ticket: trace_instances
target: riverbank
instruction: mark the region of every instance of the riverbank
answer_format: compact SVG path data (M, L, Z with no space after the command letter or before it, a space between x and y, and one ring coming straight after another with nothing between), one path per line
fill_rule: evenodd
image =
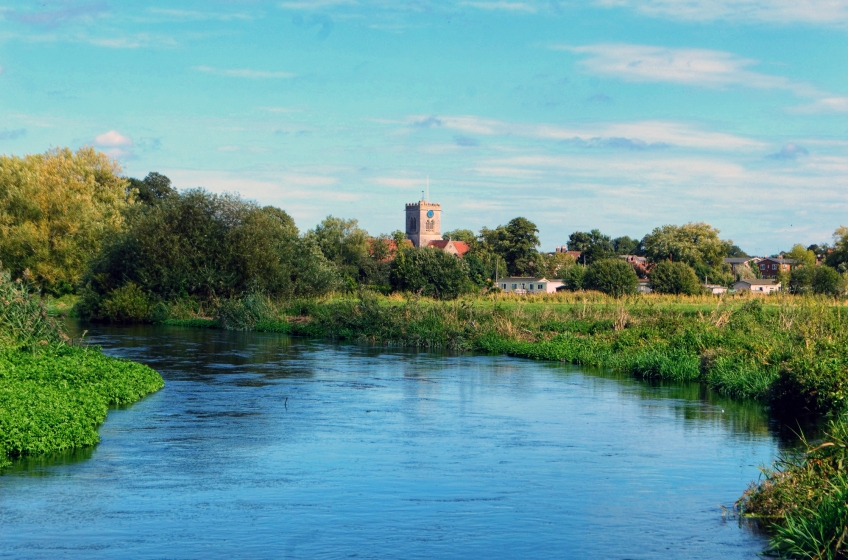
M99 349L85 347L67 337L58 322L49 316L47 310L25 283L12 281L0 270L0 367L0 468L9 465L11 460L19 457L43 454L91 445L99 441L97 430L106 417L108 407L130 404L161 388L165 384L158 373L144 365L103 355Z

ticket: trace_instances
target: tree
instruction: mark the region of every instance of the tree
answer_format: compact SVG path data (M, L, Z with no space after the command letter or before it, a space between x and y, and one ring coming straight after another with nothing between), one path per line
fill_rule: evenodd
M131 178L128 179L129 185L129 189L135 189L135 197L138 202L149 205L155 204L176 193L175 189L172 188L170 179L164 175L155 172L151 172L142 180Z
M618 258L609 258L596 261L586 267L583 284L585 288L600 291L615 297L636 293L638 282L636 274L628 263Z
M784 257L795 260L797 265L808 267L814 267L816 264L816 254L811 250L804 248L804 246L800 244L795 244L789 252L784 255Z
M848 268L848 227L842 226L837 228L833 235L834 241L833 251L826 255L825 263L829 266L835 268L841 272Z
M197 188L170 196L133 217L125 231L113 237L91 264L84 278L92 315L97 315L98 300L131 282L155 299L233 297L250 290L284 297L324 293L337 286L337 274L312 237L301 238L291 217L280 209L268 206L262 207L233 195L216 195Z
M656 228L644 238L642 243L647 257L650 261L658 263L664 260L682 261L695 268L698 264L703 264L713 267L722 267L723 259L732 246L732 241L719 239L719 231L708 224L702 223L689 223L682 226L668 225Z
M534 275L539 259L536 247L539 245L538 232L536 225L525 218L519 217L513 219L505 226L499 226L493 230L485 227L480 230L479 239L477 250L497 254L505 261L507 270L501 271L501 275L505 274L520 275Z
M584 285L584 278L586 270L586 267L581 265L575 265L566 268L566 269L560 272L560 277L563 281L564 287L569 290L574 291L583 289Z
M692 267L682 262L662 261L656 265L649 275L650 284L653 291L658 293L694 295L702 291L699 280Z
M366 231L358 227L358 220L338 218L328 215L323 221L306 234L313 237L327 260L334 262L341 267L358 267L361 260L368 255L368 235Z
M804 293L811 290L813 282L813 278L816 271L814 267L803 266L803 267L794 268L790 273L788 282L786 284L788 291L791 293L797 294Z
M575 232L570 235L567 245L568 249L572 251L582 251L581 262L588 264L595 261L616 256L617 253L609 236L602 234L598 229L594 229L589 232Z
M544 267L539 272L539 274L550 279L559 278L560 273L566 271L564 270L576 264L575 258L571 254L561 252L557 252L546 256L542 262Z
M729 247L727 251L725 256L729 258L746 258L750 256L745 252L738 246L734 244Z
M615 251L619 255L635 255L640 253L640 241L633 239L628 236L622 236L612 240L612 245Z
M471 247L477 243L477 238L473 231L466 229L458 229L446 232L442 235L442 239L445 240L461 241L467 244Z
M838 272L834 269L828 266L821 266L816 268L812 278L811 286L814 293L835 296L840 295L843 291L842 284L842 280Z
M35 282L48 292L56 295L72 292L80 281L88 263L99 251L104 241L117 234L123 226L125 210L128 206L127 181L120 176L121 169L117 162L91 148L82 148L75 152L68 149L56 149L43 154L22 157L0 156L0 262L15 277L20 277L25 269L29 269Z
M430 247L422 248L407 248L399 251L391 266L391 278L392 286L397 290L411 292L439 299L453 299L471 289L468 266L463 260L438 249Z

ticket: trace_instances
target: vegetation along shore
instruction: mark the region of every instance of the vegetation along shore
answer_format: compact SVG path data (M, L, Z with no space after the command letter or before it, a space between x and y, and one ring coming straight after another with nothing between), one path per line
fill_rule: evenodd
M462 242L461 256L433 247L413 247L401 231L371 237L354 220L330 217L303 233L284 210L198 189L177 191L165 176L153 172L142 180L125 178L114 161L88 148L76 152L57 150L36 156L0 158L0 259L5 267L0 322L1 459L94 443L108 406L134 401L162 386L161 376L143 366L110 358L67 339L30 291L37 290L59 310L93 321L166 323L185 326L267 331L378 344L477 351L603 367L645 378L700 382L728 396L762 400L779 417L805 416L830 422L825 438L778 460L738 502L742 513L764 519L772 529L774 551L795 557L840 558L848 552L848 475L845 470L848 399L848 307L848 228L837 228L832 245L796 245L772 257L775 268L771 286L783 288L770 296L722 292L744 279L767 281L743 250L706 223L659 226L644 236L611 238L596 230L570 233L564 251L540 253L536 226L523 216L491 229L446 231L444 240ZM505 276L554 280L563 290L543 295L504 294L499 280Z

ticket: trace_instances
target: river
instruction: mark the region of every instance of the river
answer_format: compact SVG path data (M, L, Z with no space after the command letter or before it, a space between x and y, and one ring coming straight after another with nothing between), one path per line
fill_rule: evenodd
M287 338L281 335L147 326L95 327L85 337L108 353L146 363L162 373L166 388L127 408L109 412L97 447L62 456L20 461L0 479L0 557L29 558L436 558L756 558L766 540L753 528L724 513L758 473L757 467L774 459L781 444L760 405L721 399L695 384L653 384L565 365L508 358L382 349Z

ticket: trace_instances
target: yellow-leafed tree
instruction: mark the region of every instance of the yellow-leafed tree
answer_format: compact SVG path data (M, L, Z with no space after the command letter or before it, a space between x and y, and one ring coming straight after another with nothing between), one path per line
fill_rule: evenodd
M128 182L120 175L121 169L116 161L90 147L84 147L73 153L70 149L57 149L41 154L22 157L0 156L0 263L17 278L28 268L33 279L50 293L60 294L72 291L79 281L89 260L99 252L103 239L121 229L124 209L128 203Z

